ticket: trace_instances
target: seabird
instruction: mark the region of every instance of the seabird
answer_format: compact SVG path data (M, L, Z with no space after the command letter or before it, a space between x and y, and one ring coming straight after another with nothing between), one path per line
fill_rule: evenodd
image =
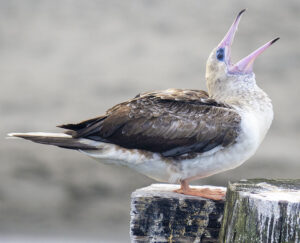
M194 189L188 186L190 181L210 176L239 166L253 155L263 140L273 120L273 111L271 101L267 94L257 86L253 69L254 60L279 38L270 41L235 64L231 64L231 46L241 17L245 10L242 10L238 15L223 39L211 53L207 61L206 70L206 77L207 91L183 89L170 89L139 94L134 98L113 106L104 115L75 124L68 124L57 126L68 130L63 133L9 133L8 137L17 137L26 139L36 142L76 150L104 163L125 165L149 177L161 182L180 183L181 187L175 192L218 200L224 198L224 191L216 189Z

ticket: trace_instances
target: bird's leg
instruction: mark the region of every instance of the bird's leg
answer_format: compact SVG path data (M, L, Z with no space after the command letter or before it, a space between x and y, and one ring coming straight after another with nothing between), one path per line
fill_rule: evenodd
M221 189L200 188L190 188L189 185L189 181L187 180L180 180L181 187L178 189L173 192L175 192L187 195L203 197L204 198L215 200L223 200L225 197L226 193L227 192Z

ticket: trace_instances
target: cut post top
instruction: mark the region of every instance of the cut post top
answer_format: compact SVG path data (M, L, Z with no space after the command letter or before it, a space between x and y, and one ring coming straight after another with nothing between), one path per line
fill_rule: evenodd
M147 196L151 197L160 196L180 199L187 198L192 199L196 199L198 198L202 200L210 200L208 199L202 198L194 196L186 195L174 192L174 190L178 189L181 187L179 185L175 184L152 184L150 186L138 189L132 193L132 198L135 197L143 197ZM224 187L220 187L208 185L205 185L201 186L189 186L192 188L197 188L201 189L205 188L212 189L218 189L223 190L225 193L227 189Z
M296 202L300 202L300 179L297 180L293 179L280 179L276 180L272 179L250 179L246 180L240 180L239 182L231 183L230 181L228 186L229 190L234 191L239 193L241 197L249 197L259 199L266 201L283 201Z

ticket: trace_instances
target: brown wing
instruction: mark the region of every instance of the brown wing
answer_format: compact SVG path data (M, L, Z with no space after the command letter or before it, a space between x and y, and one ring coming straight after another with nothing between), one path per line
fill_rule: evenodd
M226 105L209 98L205 91L170 89L165 91L147 93L136 96L135 98L126 102L119 104L108 110L106 115L76 124L61 125L60 127L73 130L73 136L87 138L99 141L116 144L125 148L132 149L139 149L161 153L164 157L177 156L193 152L202 153L208 151L219 145L226 146L234 143L238 134L240 127L240 116L230 107Z

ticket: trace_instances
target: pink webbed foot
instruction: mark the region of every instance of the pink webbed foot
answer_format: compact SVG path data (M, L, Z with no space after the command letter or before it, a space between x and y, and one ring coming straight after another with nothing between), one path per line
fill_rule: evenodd
M187 181L183 180L182 182L181 180L181 186L179 189L175 190L174 191L174 192L186 195L197 196L209 199L216 200L223 200L225 199L226 191L220 189L200 188L190 188Z

